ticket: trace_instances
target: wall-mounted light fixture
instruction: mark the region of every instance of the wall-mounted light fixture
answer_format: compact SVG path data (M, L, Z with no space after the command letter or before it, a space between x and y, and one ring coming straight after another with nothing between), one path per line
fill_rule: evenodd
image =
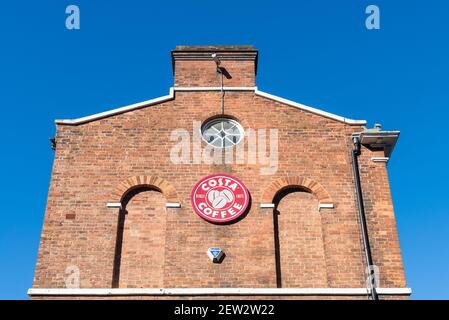
M224 251L220 248L208 248L207 253L208 257L210 258L212 262L216 263L220 263L222 260L224 256Z

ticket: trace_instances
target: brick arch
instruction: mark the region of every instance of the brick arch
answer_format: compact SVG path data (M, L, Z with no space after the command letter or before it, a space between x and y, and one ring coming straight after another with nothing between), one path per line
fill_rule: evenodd
M320 204L333 204L333 200L325 188L320 184L312 179L295 176L289 176L280 178L272 182L265 190L262 197L262 203L272 203L276 195L280 192L288 188L292 188L296 187L307 191L314 195L318 200Z
M143 175L131 177L119 184L113 194L114 203L115 202L121 203L126 194L135 189L139 187L146 187L153 188L161 192L165 197L168 202L172 202L174 203L179 202L177 194L175 189L170 183L163 179L157 176L151 176Z

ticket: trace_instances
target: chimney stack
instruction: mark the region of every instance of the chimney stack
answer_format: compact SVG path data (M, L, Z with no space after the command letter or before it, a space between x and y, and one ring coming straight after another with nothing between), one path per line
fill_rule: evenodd
M172 52L172 61L174 76L174 83L175 87L219 87L221 84L220 74L217 74L217 67L216 60L220 61L219 67L223 74L223 85L226 87L254 87L257 68L257 64L258 50L250 45L238 45L236 46L177 46Z

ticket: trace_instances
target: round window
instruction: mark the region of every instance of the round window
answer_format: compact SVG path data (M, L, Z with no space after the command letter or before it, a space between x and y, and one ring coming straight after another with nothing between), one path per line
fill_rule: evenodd
M222 148L231 147L237 144L242 140L244 136L244 132L241 126L237 121L227 118L217 118L209 121L203 125L202 130L202 136L205 141L209 144L213 146L218 148Z

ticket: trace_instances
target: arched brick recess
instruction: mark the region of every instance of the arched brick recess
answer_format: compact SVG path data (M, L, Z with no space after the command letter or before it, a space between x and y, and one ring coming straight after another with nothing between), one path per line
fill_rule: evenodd
M153 188L161 192L165 197L168 202L173 202L175 203L179 201L175 188L169 183L165 180L157 176L150 176L142 175L128 178L128 179L120 184L116 189L113 194L113 202L122 202L123 198L132 190L137 188L146 187Z
M123 204L126 209L121 210L118 231L118 241L116 250L113 283L113 287L120 288L136 288L141 287L154 288L163 287L163 277L165 258L165 235L167 218L165 204L166 200L164 195L157 190L145 186L136 188L127 194L123 200Z
M322 220L322 215L318 214L318 200L314 195L306 190L293 187L292 189L288 188L276 195L276 207L273 213L273 219L275 236L276 266L276 278L278 287L289 288L328 287L327 269Z
M262 203L272 203L276 195L280 192L288 188L298 188L303 189L311 193L316 197L320 204L333 204L333 200L325 188L320 184L312 179L295 176L289 176L280 178L272 182L265 190L262 197Z

